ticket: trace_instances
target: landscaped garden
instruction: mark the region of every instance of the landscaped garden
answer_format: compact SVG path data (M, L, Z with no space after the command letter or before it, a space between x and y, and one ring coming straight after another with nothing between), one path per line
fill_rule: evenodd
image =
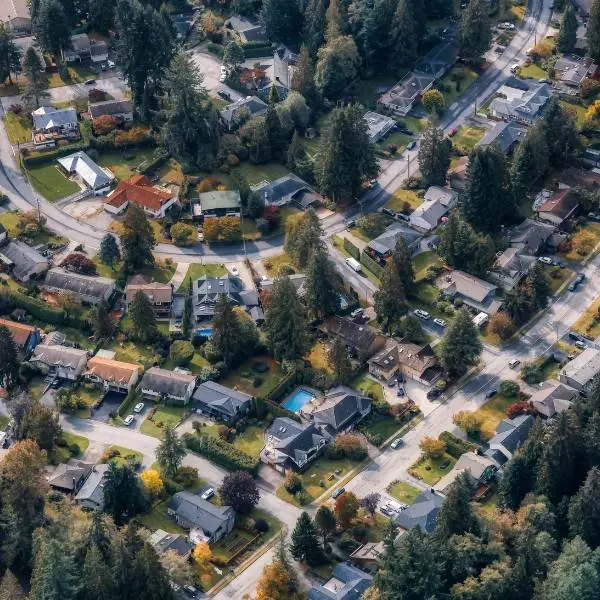
M98 462L101 463L114 463L115 465L120 467L125 465L129 465L135 468L139 467L143 461L143 453L118 445L112 445L105 450Z
M158 405L152 409L147 417L142 424L140 429L141 433L158 438L162 438L164 426L168 424L175 425L179 423L188 413L187 409L180 406L174 406Z
M431 486L438 482L443 477L450 472L457 460L447 453L445 453L441 456L422 456L409 468L408 473L417 479L421 480L426 484Z
M402 503L410 505L414 503L416 499L421 493L421 489L407 482L396 480L389 485L386 491L393 497Z
M458 130L456 135L452 140L453 145L460 154L467 155L474 149L477 144L485 135L485 129L481 127L466 125L462 125Z
M267 397L270 392L280 383L284 375L281 369L280 363L269 356L265 355L253 357L228 374L220 383L225 386L233 389L237 389L245 393L258 397ZM262 371L265 365L269 368L265 371ZM259 371L254 368L257 366L261 367Z

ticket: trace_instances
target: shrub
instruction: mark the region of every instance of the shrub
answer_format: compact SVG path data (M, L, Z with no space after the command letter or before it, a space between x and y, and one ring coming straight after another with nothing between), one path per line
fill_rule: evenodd
M259 458L250 456L230 444L212 436L204 435L197 435L186 433L183 438L188 448L193 451L207 458L228 469L246 471L254 475L257 473L260 463Z
M178 468L173 480L185 488L189 488L194 487L198 484L199 478L198 474L198 470L192 467L182 466Z
M92 275L96 274L96 264L84 254L76 252L70 254L62 261L61 266L66 269L78 273L86 275Z
M446 431L444 431L439 436L439 440L443 441L446 447L445 451L451 456L457 459L466 452L473 450L477 447L476 445L461 439Z
M456 413L452 418L452 422L465 432L467 434L475 437L479 435L482 423L480 418L474 413L469 411L464 410Z
M196 241L197 237L196 229L193 225L181 222L177 222L172 226L170 230L174 244L178 246L186 246Z
M286 476L284 483L284 488L291 494L295 494L302 489L302 482L299 476L292 472L289 472Z
M296 494L296 499L301 506L305 506L305 505L310 503L312 500L311 496L303 489Z
M204 237L207 242L231 243L240 241L242 236L241 227L241 221L239 217L233 216L226 216L218 218L212 218L205 220L203 228Z
M354 524L351 531L354 538L363 543L367 541L368 534L369 530L367 526L363 523L359 522Z
M69 450L70 453L74 456L79 456L81 452L81 450L78 444L77 443L73 443L68 446Z
M507 380L502 381L499 387L499 391L504 397L511 398L516 397L519 393L520 389L519 385L513 381Z
M536 363L525 363L522 368L521 377L525 382L531 385L534 385L542 382L544 378L542 369L540 365Z
M503 340L510 338L515 333L516 329L515 323L513 321L507 313L499 312L491 317L488 325L490 332L496 334Z
M229 441L230 436L231 432L230 428L226 425L223 424L218 426L218 435L221 440L225 441Z
M93 88L89 90L88 95L89 102L93 103L102 102L106 100L106 92L103 90L97 88Z
M93 130L95 135L105 135L111 132L116 129L117 125L117 121L113 116L109 115L102 115L93 121Z
M326 452L328 457L333 460L340 460L344 458L347 458L358 461L363 460L368 456L368 452L366 448L363 444L359 436L352 434L339 434L335 441L329 445Z
M529 401L520 401L512 404L507 408L507 415L509 418L513 418L519 415L526 414L535 414L535 410Z
M190 341L180 340L174 342L171 346L169 354L170 358L176 366L185 366L189 364L194 354L194 348Z
M429 458L438 458L444 455L446 448L446 444L443 440L430 437L424 437L419 444L419 446L424 455Z
M267 521L259 518L255 520L254 527L259 533L265 533L269 531L269 525Z
M263 378L259 376L255 376L253 380L253 387L256 388L260 387L263 383Z

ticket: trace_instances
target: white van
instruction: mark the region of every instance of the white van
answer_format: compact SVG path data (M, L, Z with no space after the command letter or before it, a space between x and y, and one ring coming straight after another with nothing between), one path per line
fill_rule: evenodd
M361 264L355 259L351 257L345 259L345 261L348 266L353 270L358 273L360 273L362 269Z

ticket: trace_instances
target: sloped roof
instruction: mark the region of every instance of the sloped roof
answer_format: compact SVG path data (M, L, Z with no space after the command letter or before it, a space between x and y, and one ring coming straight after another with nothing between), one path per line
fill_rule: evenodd
M239 209L241 205L239 191L236 190L232 191L212 191L203 193L199 195L199 198L202 211L221 209L223 210L230 209Z
M149 541L158 554L161 555L172 550L183 557L188 556L194 546L185 535L169 533L161 529L158 529L150 536Z
M536 253L541 246L551 237L554 231L554 226L529 219L525 219L522 223L513 228L510 234L510 241L511 245L515 245L523 249L528 248L532 253Z
M569 409L573 400L578 392L575 390L555 380L549 380L540 385L536 391L530 396L530 401L534 408L541 414L547 417L552 417L553 415L561 413Z
M32 362L39 362L49 366L58 366L73 369L77 368L82 359L87 357L87 352L84 350L62 345L55 345L39 344L34 350L33 356L31 359Z
M127 303L132 302L138 291L142 292L150 299L155 302L167 303L172 301L173 295L173 289L171 285L157 282L153 282L149 283L143 283L139 284L133 283L128 284L125 289Z
M105 115L117 115L131 113L133 112L133 105L129 102L121 100L109 100L101 102L90 103L88 109L93 120Z
M444 476L433 488L446 496L456 479L466 471L474 482L479 482L487 472L493 472L497 469L494 461L487 457L478 455L474 452L470 451L461 455L459 459L451 471Z
M92 471L93 465L78 461L73 464L62 463L57 466L54 472L48 479L50 486L63 490L74 491L78 486L79 482L87 477Z
M59 267L48 270L44 282L44 287L54 289L68 291L81 296L85 296L93 298L102 299L110 292L114 291L115 281L111 279L97 276L89 276L65 270Z
M571 189L564 189L556 192L549 200L545 202L537 209L539 213L549 213L563 219L565 218L578 206L579 202L576 194L573 194Z
M369 350L379 337L384 340L383 336L379 336L375 331L366 325L360 325L346 318L335 315L323 321L321 328L329 334L338 336L346 342L363 351Z
M43 106L32 112L33 125L34 130L51 129L57 127L62 127L66 125L77 124L77 111L73 108L58 109L48 106Z
M106 197L105 203L116 208L123 206L127 202L132 202L155 212L159 211L163 205L173 198L174 194L172 192L153 186L151 182L146 176L139 175L123 181L120 181L116 188Z
M458 293L477 302L483 302L490 293L498 288L496 286L484 281L472 275L457 270L453 270L440 276L436 282L436 287L448 293Z
M600 351L594 348L589 347L571 361L568 362L562 369L561 374L568 378L576 381L579 385L584 386L600 371Z
M104 491L103 482L105 475L108 470L109 466L108 464L98 464L93 466L93 468L87 479L75 497L75 501L90 501L102 507L104 500Z
M388 345L385 349L378 353L369 360L370 365L372 363L386 370L390 369L392 365L398 365L407 367L422 374L428 369L436 365L438 361L437 357L429 345L420 346L415 344L402 342Z
M405 530L409 530L419 525L423 531L429 534L433 533L435 529L439 512L444 502L444 497L432 491L425 491L416 498L415 503L397 515L394 519L394 524L399 526Z
M92 189L96 189L104 187L110 184L114 177L108 173L91 159L85 152L81 151L58 159L59 164L70 174L75 173Z
M26 324L4 319L0 319L0 326L4 326L8 329L15 344L19 347L23 348L29 339L30 335L35 332L35 327Z
M267 203L271 203L275 204L280 203L284 200L290 200L302 191L313 192L308 183L297 176L291 173L264 184L256 187L255 190L261 194Z
M534 418L530 415L521 415L511 419L503 419L496 429L496 434L489 442L490 447L495 446L500 446L512 454L524 443L528 436L530 430L534 423Z
M401 238L405 241L406 245L410 248L420 241L423 236L409 227L400 223L394 223L389 226L381 235L369 242L368 247L382 255L389 253L395 248L397 241Z
M141 382L141 388L151 390L161 395L180 398L184 397L189 385L196 380L196 376L159 368L160 367L152 367L144 373Z
M373 579L372 575L366 573L347 562L336 564L329 581L322 585L313 587L309 594L309 600L360 600L364 591L370 586Z
M198 495L186 491L182 491L175 494L169 502L169 508L175 512L179 517L189 522L194 524L205 531L210 533L214 532L225 523L234 518L235 514L232 507L228 506L217 506L203 499Z
M128 384L133 374L144 368L140 365L132 363L127 363L111 359L95 356L88 360L86 375L91 376L96 376L104 381L116 383L124 385Z
M20 280L27 278L30 274L39 264L43 263L48 267L50 261L28 245L18 240L11 240L0 248L0 256L4 257L13 263L13 272L15 277Z
M520 253L519 249L515 247L511 247L506 249L496 260L494 266L494 270L512 275L521 272L527 272L532 265L536 261L535 257L523 254Z
M516 142L522 140L527 130L524 126L514 122L510 121L508 122L497 122L491 129L487 130L484 136L477 145L484 147L494 145L501 151L506 154Z
M251 399L250 395L231 389L212 381L208 381L199 385L193 395L193 399L197 401L210 406L222 412L231 416L235 416L243 408L248 405Z
M287 457L291 458L296 464L302 465L307 458L308 451L323 445L325 441L325 437L318 433L313 423L307 424L299 423L288 417L278 417L273 422L266 432L267 442L268 448L275 451L275 462L283 463Z
M250 96L240 99L227 106L227 107L219 112L225 122L229 123L233 122L237 114L243 109L248 110L251 116L255 116L265 114L269 106L261 99L255 96Z
M315 423L327 425L331 426L334 430L338 431L358 417L370 410L371 403L371 399L361 395L351 388L344 386L339 386L329 391L325 396L324 401L312 414Z

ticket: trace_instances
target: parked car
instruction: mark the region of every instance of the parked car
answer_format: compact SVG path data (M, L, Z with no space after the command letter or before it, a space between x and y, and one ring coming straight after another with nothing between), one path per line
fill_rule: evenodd
M406 149L410 151L411 151L416 147L417 143L417 142L413 140L408 144Z
M552 265L552 261L553 262L551 258L547 257L543 256L545 257L539 257L538 260L539 262L544 264L547 265Z
M400 212L396 214L396 216L397 218L406 222L407 222L410 220L410 216L405 214L401 212Z
M489 399L496 395L498 392L498 390L496 389L491 389L486 392L485 397Z
M96 80L94 79L89 79L85 81L85 85L92 85L96 84Z
M239 271L236 265L233 265L230 269L232 275L237 276L239 275Z
M432 400L437 399L438 397L442 395L442 391L438 388L431 388L427 393L427 399Z
M457 133L458 132L457 128L453 128L449 131L448 136L450 138L454 137Z
M134 410L135 413L139 413L143 410L144 406L144 403L140 402L135 405Z
M398 389L397 390L397 396L400 397L404 397L405 395L405 391L403 387L399 385Z
M215 495L215 491L213 488L209 488L203 492L201 496L201 498L205 500L209 500L211 498Z
M390 443L390 448L395 449L396 449L403 445L404 443L402 439L403 438L398 438L394 440L393 440L391 444Z
M436 318L432 321L438 326L443 328L446 327L447 323L445 320L438 318Z
M581 274L578 274L575 280L578 284L583 282L585 280L585 276L583 273L579 273Z
M513 64L510 69L510 72L514 74L518 73L521 69L520 65L518 64Z
M399 383L403 383L405 382L405 378L403 374L399 372L396 378L396 379L398 382Z
M129 414L124 420L124 424L127 426L129 426L134 422L135 418L133 414Z
M593 221L600 221L600 214L592 212L588 213L588 219L592 220Z
M389 208L383 208L382 211L382 213L386 214L389 216L394 217L396 216L396 212L393 210Z
M580 340L582 339L580 335L578 333L571 331L568 333L568 337L573 340Z
M423 320L427 320L430 319L430 315L428 312L421 309L416 309L413 311L416 316Z
M568 291L575 292L578 286L578 285L576 281L573 281L568 287Z
M559 268L563 269L566 268L567 265L566 264L564 261L559 260L555 262L559 267Z
M575 347L576 347L581 350L585 350L587 348L587 344L580 340L579 340L574 343Z
M222 89L221 89L217 91L217 95L223 99L229 101L231 100L231 98L230 94L226 91Z
M332 498L335 499L336 499L344 493L345 493L345 488L343 487L339 487L341 488L337 488L332 494Z
M111 60L107 60L107 65L109 69L115 68L116 64L115 62Z
M509 360L508 366L512 369L516 368L520 363L521 361L518 359L514 359L510 361Z

